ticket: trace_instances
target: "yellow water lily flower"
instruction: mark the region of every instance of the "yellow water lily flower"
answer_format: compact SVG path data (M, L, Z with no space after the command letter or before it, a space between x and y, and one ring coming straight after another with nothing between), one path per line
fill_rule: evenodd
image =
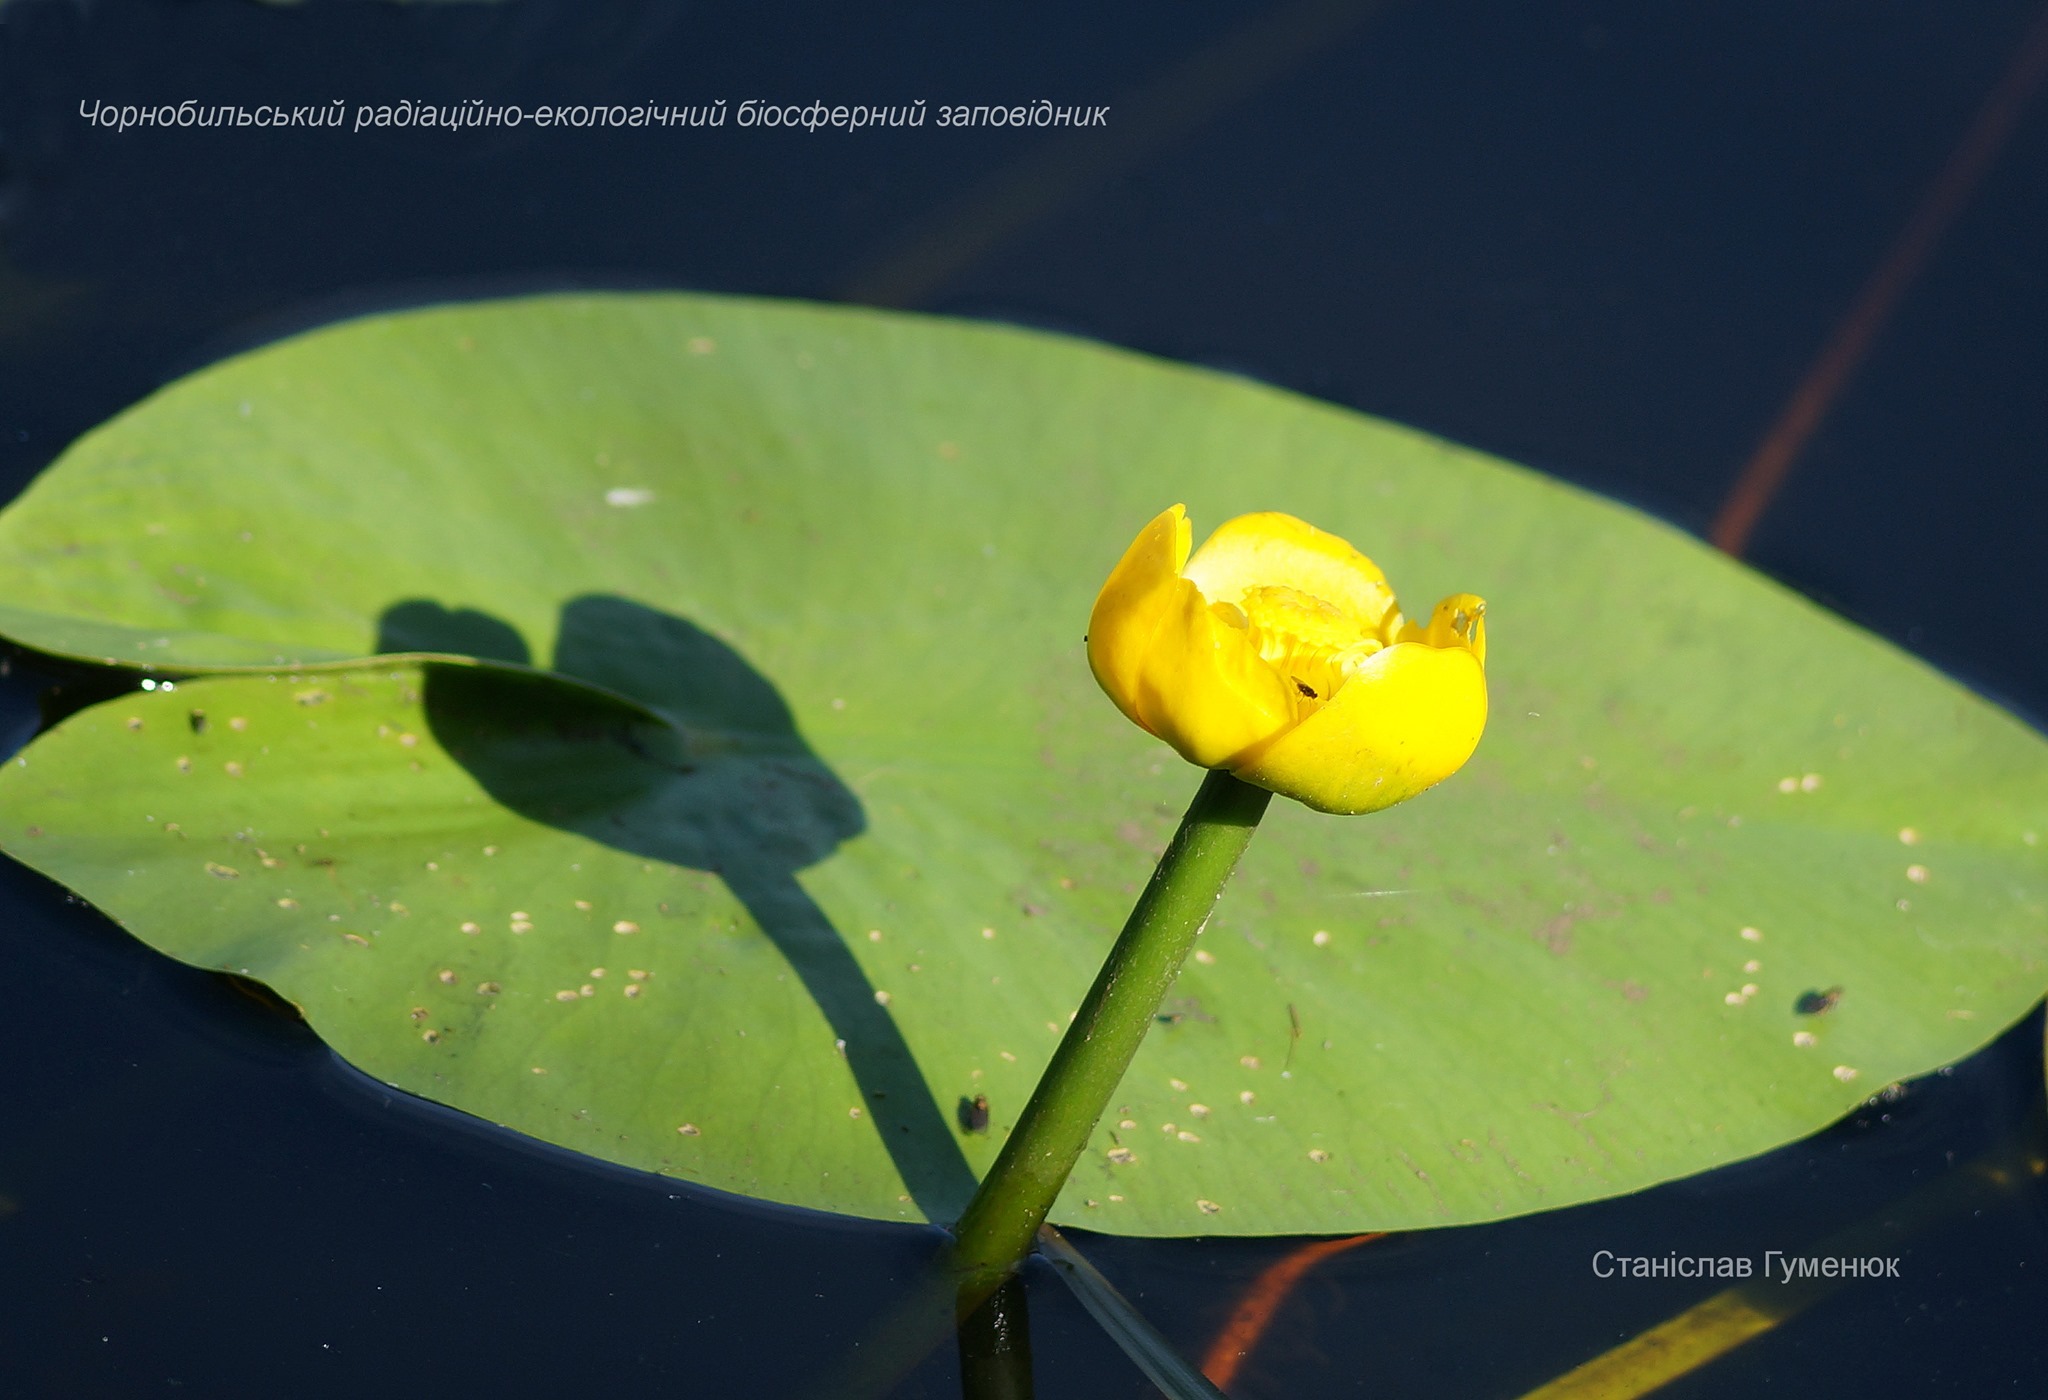
M1090 665L1100 685L1126 716L1197 765L1221 770L1322 811L1351 814L1378 810L1421 793L1460 768L1477 746L1486 719L1484 601L1470 593L1447 596L1424 624L1404 619L1382 572L1348 542L1282 512L1251 513L1224 523L1190 559L1191 528L1183 506L1175 505L1145 526L1105 583L1093 609L1087 641Z

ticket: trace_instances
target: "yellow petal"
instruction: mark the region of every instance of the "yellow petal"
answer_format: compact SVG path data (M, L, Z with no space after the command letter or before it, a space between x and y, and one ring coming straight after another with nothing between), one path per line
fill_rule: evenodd
M1186 564L1184 572L1210 600L1240 604L1248 591L1257 588L1287 587L1335 606L1359 620L1366 631L1377 633L1396 608L1394 596L1379 568L1346 541L1282 512L1263 512L1238 517L1220 526Z
M1262 658L1243 630L1220 618L1193 584L1178 578L1180 592L1173 606L1167 609L1140 663L1133 689L1139 723L1190 761L1205 767L1223 767L1232 756L1293 724L1300 708L1294 685Z
M1292 687L1260 657L1241 630L1216 617L1196 587L1179 573L1188 556L1190 530L1183 507L1177 505L1157 516L1141 531L1103 587L1090 618L1088 657L1099 684L1126 716L1197 764L1211 767L1292 722L1296 711Z
M1483 730L1487 708L1484 669L1474 648L1403 642L1373 655L1358 666L1334 699L1297 725L1236 755L1226 766L1243 779L1326 812L1353 814L1378 810L1418 794L1455 772L1472 754Z
M1138 681L1149 648L1166 614L1175 608L1188 585L1179 573L1187 558L1191 536L1184 506L1177 504L1157 516L1142 529L1101 589L1091 615L1087 637L1088 660L1100 686L1126 716L1150 731L1136 701Z
M1400 629L1398 641L1421 641L1436 647L1463 647L1471 650L1483 667L1486 653L1484 629L1485 601L1475 594L1462 593L1448 596L1437 604L1428 622L1407 622Z

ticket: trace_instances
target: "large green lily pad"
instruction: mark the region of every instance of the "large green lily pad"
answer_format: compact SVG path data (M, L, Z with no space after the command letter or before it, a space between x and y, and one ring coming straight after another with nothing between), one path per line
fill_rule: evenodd
M295 339L185 379L79 442L0 522L0 632L43 650L188 678L83 712L43 737L0 780L0 843L173 956L258 977L294 1001L343 1055L388 1082L592 1154L779 1201L875 1217L948 1219L991 1158L1198 776L1118 716L1089 679L1080 638L1094 590L1143 520L1182 499L1201 531L1242 510L1284 508L1348 536L1384 565L1412 608L1459 588L1490 598L1492 728L1466 771L1413 803L1360 819L1275 807L1054 1218L1134 1234L1326 1232L1473 1222L1624 1192L1764 1150L1819 1128L1875 1088L1963 1056L2022 1014L2048 983L2048 763L2040 737L1921 665L1658 523L1474 452L1257 386L1044 335L842 309L667 295L545 298L374 318ZM987 1095L991 1132L962 1132L955 1105ZM1831 1010L1802 1015L1801 998L1840 987Z

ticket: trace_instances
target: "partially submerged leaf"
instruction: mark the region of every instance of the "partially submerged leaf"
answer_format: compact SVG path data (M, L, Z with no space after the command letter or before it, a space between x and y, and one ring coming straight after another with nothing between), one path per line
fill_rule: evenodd
M1964 1055L2022 1014L2048 983L2048 762L2039 736L1924 667L1661 525L1475 453L1260 387L1042 335L838 309L677 296L603 296L464 306L353 323L275 346L186 379L81 441L0 520L0 631L57 653L215 676L88 710L38 742L0 784L0 843L176 956L257 976L297 1002L340 1052L388 1081L581 1150L771 1199L884 1218L949 1217L1008 1129L1197 778L1097 694L1081 653L1089 600L1136 525L1179 498L1203 530L1242 510L1283 508L1352 538L1413 601L1466 587L1489 598L1492 727L1467 770L1415 803L1357 820L1275 807L1053 1217L1102 1232L1339 1233L1482 1220L1618 1193L1764 1150L1821 1127L1873 1089ZM469 653L500 664L468 668L408 659L294 676L286 666L382 651ZM964 1131L955 1106L986 1097L989 1131Z

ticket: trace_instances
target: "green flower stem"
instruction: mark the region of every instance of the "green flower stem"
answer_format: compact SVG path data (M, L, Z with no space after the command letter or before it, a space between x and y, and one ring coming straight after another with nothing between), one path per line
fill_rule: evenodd
M991 1170L956 1226L953 1268L960 1285L958 1309L968 1314L1011 1274L1032 1247L1038 1230L1092 1134L1270 801L1271 794L1218 769L1207 775Z

